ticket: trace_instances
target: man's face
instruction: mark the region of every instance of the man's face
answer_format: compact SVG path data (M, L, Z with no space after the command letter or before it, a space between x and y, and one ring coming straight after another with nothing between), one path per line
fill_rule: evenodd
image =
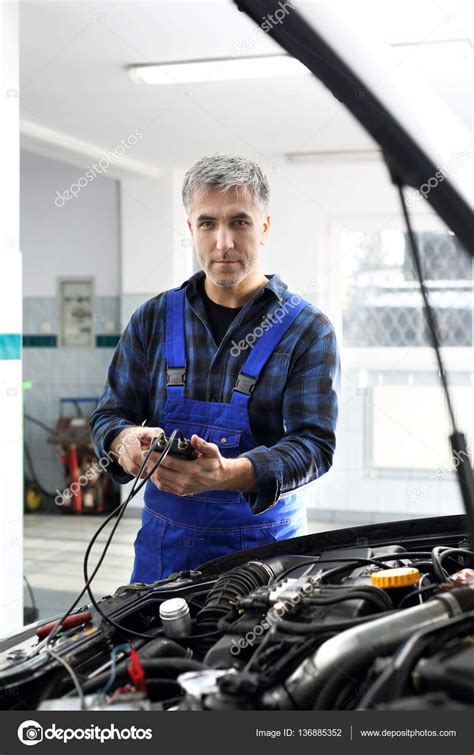
M269 232L270 216L255 205L251 191L243 187L231 189L224 193L217 187L209 187L205 195L194 200L188 223L199 263L209 279L217 286L236 286L249 275L257 263L260 246Z

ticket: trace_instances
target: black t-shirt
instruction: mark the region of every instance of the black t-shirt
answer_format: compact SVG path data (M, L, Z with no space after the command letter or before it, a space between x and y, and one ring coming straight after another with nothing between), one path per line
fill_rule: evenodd
M198 290L202 299L215 341L219 345L232 322L243 307L233 308L220 305L211 300L206 293L204 284L205 276L203 276L197 283Z

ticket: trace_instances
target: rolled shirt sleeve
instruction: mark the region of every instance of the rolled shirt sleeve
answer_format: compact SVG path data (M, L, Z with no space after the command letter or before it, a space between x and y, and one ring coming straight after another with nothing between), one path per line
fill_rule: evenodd
M338 392L340 388L341 372L340 358L334 328L326 317L325 324L319 334L307 345L290 372L283 396L282 410L285 433L279 441L270 447L261 445L240 455L249 458L254 465L257 491L242 493L256 515L275 505L282 496L320 477L331 468L336 445L335 433L338 415Z

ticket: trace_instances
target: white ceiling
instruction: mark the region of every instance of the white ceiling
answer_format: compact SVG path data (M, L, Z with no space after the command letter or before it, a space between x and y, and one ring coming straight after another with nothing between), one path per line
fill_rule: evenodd
M187 166L200 156L215 152L240 152L262 161L287 152L365 150L373 148L372 141L332 95L312 76L229 82L210 82L188 85L138 86L131 82L124 68L131 64L231 56L244 46L248 54L271 54L281 50L267 35L256 36L257 27L228 0L212 2L112 2L20 2L22 146L81 164L105 150L112 150L138 128L144 136L121 160L122 171L154 175L167 168ZM418 1L415 9L409 1L359 2L360 27L353 32L370 36L379 22L401 65L423 73L445 101L467 122L470 116L470 71L472 47L467 34L466 5L460 0ZM316 13L318 3L301 2L306 15Z

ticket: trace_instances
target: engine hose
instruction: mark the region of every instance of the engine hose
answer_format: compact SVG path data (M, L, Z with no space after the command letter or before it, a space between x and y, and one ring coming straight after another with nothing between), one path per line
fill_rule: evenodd
M376 703L393 701L402 696L403 689L412 669L421 656L426 653L428 646L431 654L433 647L444 648L451 639L470 635L474 630L474 610L472 612L462 615L431 627L425 628L412 635L398 650L392 659L390 664L368 691L358 706L357 710L367 710L373 707Z
M196 617L195 635L207 635L217 630L219 619L227 615L233 602L249 594L258 587L266 585L275 577L273 570L265 563L257 561L252 561L233 569L219 577L207 597L205 604ZM193 646L196 655L203 657L217 640L212 637L196 637Z
M380 617L374 617L372 621L351 628L338 634L319 646L315 653L309 657L288 677L283 685L266 694L262 702L266 708L303 709L311 705L314 710L331 710L334 702L348 674L355 676L363 669L367 669L376 657L388 655L417 631L470 611L474 609L474 592L469 588L456 588L448 593L441 594L421 605L399 611Z
M366 623L371 622L382 617L392 615L396 611L389 611L348 619L341 619L340 621L326 622L319 621L309 622L297 622L290 620L278 619L276 623L277 628L290 634L304 635L320 633L339 632Z
M150 660L165 657L171 657L175 658L180 657L191 657L192 653L189 649L184 647L176 642L170 639L162 637L152 639L150 642L145 642L143 646L137 651L140 661Z

